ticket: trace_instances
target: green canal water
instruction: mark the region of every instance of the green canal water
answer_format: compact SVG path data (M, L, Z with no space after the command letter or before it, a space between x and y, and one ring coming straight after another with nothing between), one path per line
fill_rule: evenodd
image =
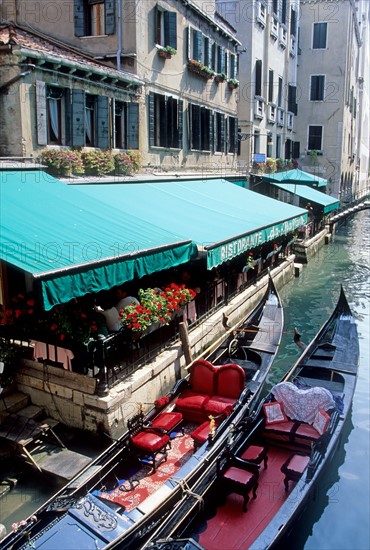
M339 229L332 243L324 247L310 264L304 267L301 276L282 289L281 296L285 310L285 331L280 352L267 383L268 388L282 376L298 357L299 351L292 339L294 326L302 333L302 341L307 342L312 338L331 313L339 295L340 285L342 284L358 324L360 339L360 359L359 376L351 415L341 444L331 463L327 468L313 499L295 525L292 534L283 549L290 550L370 550L369 519L370 515L369 448L370 415L369 410L370 318L370 209L356 214ZM54 493L55 488L28 470L24 475L20 485L0 501L0 521L9 529L12 522L19 521L30 514Z

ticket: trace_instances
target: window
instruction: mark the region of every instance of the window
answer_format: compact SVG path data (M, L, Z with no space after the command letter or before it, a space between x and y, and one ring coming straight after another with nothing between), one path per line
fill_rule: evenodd
M269 70L269 75L268 94L268 100L271 104L273 101L274 83L274 72L273 70Z
M114 103L114 124L113 147L121 149L138 149L139 147L138 141L139 111L138 103L128 103L115 100Z
M225 48L220 46L216 46L217 54L217 65L216 65L218 74L219 73L225 73L226 75L226 70L227 70L225 62L226 60L225 53Z
M322 149L322 141L323 127L321 126L309 126L308 135L308 150L316 150L321 151Z
M230 57L230 69L229 74L230 78L232 78L236 79L238 76L237 60L237 56L234 54L230 54L229 59Z
M171 96L166 96L150 92L149 97L149 140L150 146L173 148L182 148L183 113L183 102Z
M327 46L327 23L325 22L323 23L314 23L313 28L313 49L325 49Z
M297 115L297 109L296 94L296 90L297 90L295 85L288 85L288 111L296 115Z
M225 116L221 113L216 112L215 115L215 151L218 152L224 152L225 148Z
M115 0L74 0L74 10L75 32L75 36L98 36L115 33Z
M273 142L273 138L271 133L268 133L267 135L266 148L266 157L268 158L272 157L273 152L272 154L273 148L272 150Z
M280 158L281 156L281 137L282 136L278 135L276 137L276 158Z
M299 159L300 155L300 142L293 142L293 153L292 158L295 159Z
M255 66L255 95L258 96L262 96L262 60L257 60Z
M85 142L86 146L94 147L96 144L96 97L91 95L86 95L85 112Z
M176 12L171 12L164 10L157 6L155 13L155 30L156 34L155 39L156 44L166 47L169 46L177 50L177 16Z
M259 154L260 152L260 133L259 131L255 131L254 134L254 148L253 150L254 154Z
M278 106L281 107L282 107L283 97L283 79L280 77L279 76L278 83Z
M287 14L287 0L280 0L280 14L281 22L282 24L286 24Z
M312 75L311 77L310 90L310 100L313 101L323 101L324 99L325 77L325 75Z
M291 9L290 30L291 35L295 37L297 32L297 13L292 7Z
M278 0L272 0L272 9L274 14L277 15L278 13Z
M65 130L63 122L64 106L65 106L64 102L65 92L62 88L51 87L47 86L47 143L54 145L63 145L63 131Z
M212 146L213 131L212 122L211 111L207 108L192 104L189 104L189 110L190 114L189 119L190 148L194 150L199 150L210 151Z

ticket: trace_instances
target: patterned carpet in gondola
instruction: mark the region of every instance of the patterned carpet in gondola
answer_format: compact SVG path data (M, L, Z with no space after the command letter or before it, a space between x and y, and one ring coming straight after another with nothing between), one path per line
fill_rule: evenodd
M125 480L120 480L115 488L111 491L101 492L99 496L125 507L127 512L131 511L159 488L168 479L173 476L190 457L194 451L193 440L189 435L197 425L186 425L184 435L178 434L172 439L172 447L168 452L168 456L167 460L159 465L154 474L151 465L144 463L140 466Z

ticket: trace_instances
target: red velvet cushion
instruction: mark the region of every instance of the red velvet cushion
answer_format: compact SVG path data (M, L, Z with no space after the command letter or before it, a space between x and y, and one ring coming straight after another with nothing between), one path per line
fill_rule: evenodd
M302 423L295 432L296 436L299 436L308 438L316 440L319 436L320 435L316 429L312 426L308 424L304 423Z
M249 460L257 460L263 452L265 448L261 446L251 445L244 452L241 456L242 459Z
M225 414L227 417L232 411L235 400L224 397L218 396L212 396L203 406L205 413L208 415L212 414L213 415Z
M275 423L267 425L266 424L265 431L270 432L275 432L273 431L279 432L290 433L292 429L295 424L295 422L291 421L287 421L285 422Z
M190 435L197 443L204 443L207 439L209 435L210 431L210 421L206 421L195 429Z
M294 455L293 455L288 464L286 467L286 471L289 472L302 473L308 464L310 459L308 456Z
M246 484L249 482L253 475L252 473L233 466L229 467L223 475L224 478L232 480L242 484Z
M148 431L143 431L132 437L131 441L134 446L142 450L149 452L155 452L163 448L167 444L170 439L168 435L160 435L147 430Z
M198 360L193 363L191 370L190 378L190 382L191 390L196 393L211 395L215 393L215 374L216 368L209 362L205 360Z
M245 374L243 369L239 365L233 364L226 364L219 367L216 372L216 388L214 393L217 395L231 398L235 400L239 397L245 386Z
M266 421L266 425L269 425L279 423L286 422L288 419L284 412L284 407L281 402L275 401L277 402L265 403L263 406L263 410L265 415Z
M154 419L151 424L153 428L163 429L169 431L182 421L182 414L178 412L164 412Z
M316 414L313 426L317 431L321 436L325 431L326 431L330 421L330 416L323 409L319 409L319 410Z
M190 390L186 390L178 399L176 403L176 407L181 411L191 409L201 410L204 405L209 399L209 395L199 394Z

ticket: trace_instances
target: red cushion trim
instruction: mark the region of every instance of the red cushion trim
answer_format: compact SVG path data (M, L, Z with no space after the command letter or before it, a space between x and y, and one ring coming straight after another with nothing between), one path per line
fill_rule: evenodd
M160 435L153 433L149 431L143 431L132 437L131 440L132 444L136 447L147 452L155 452L163 448L167 444L170 439L168 435Z
M168 431L175 427L176 425L180 423L183 417L181 413L177 412L167 412L161 414L153 420L151 424L153 428L163 429Z
M250 480L252 478L253 474L249 472L233 466L229 467L223 475L224 478L243 484L247 484Z

